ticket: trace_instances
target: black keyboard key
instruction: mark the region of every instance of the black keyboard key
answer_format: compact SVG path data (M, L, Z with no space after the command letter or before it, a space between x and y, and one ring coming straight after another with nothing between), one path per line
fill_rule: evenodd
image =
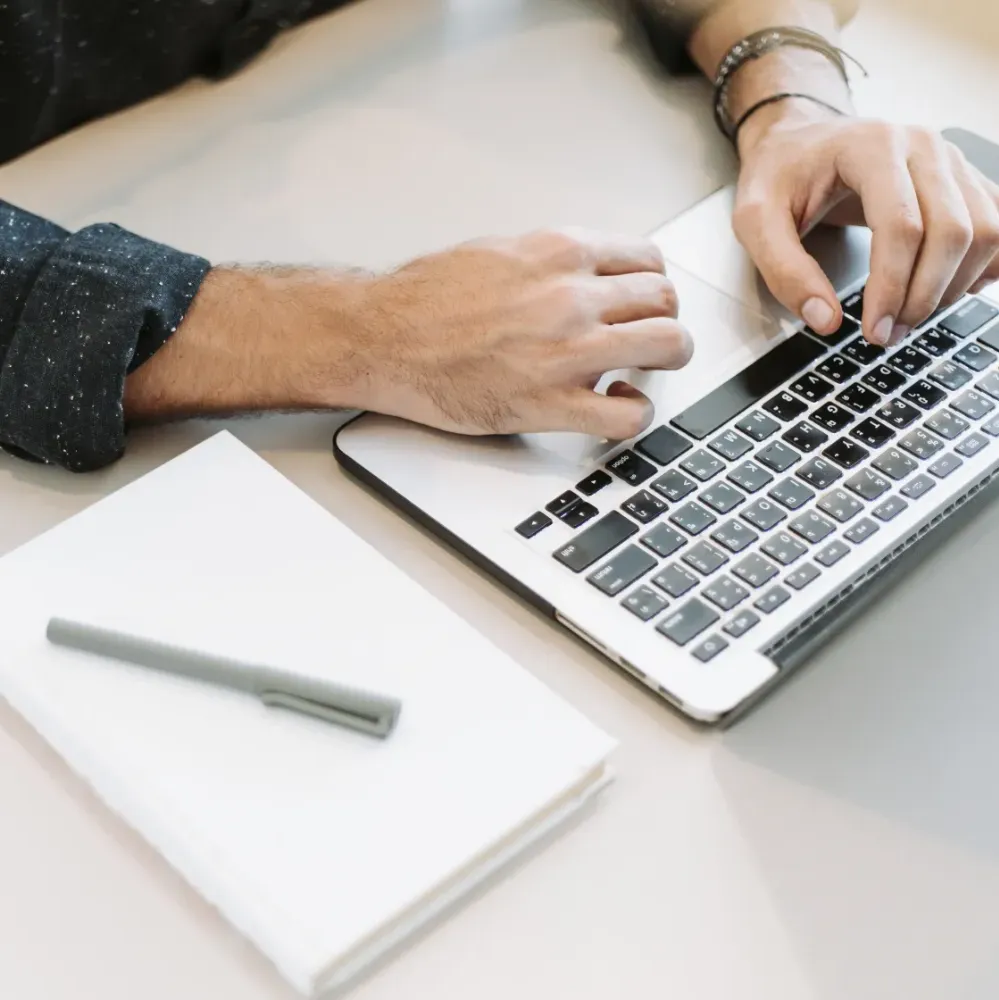
M687 538L665 523L661 523L642 535L639 540L642 544L662 558L668 557L687 544Z
M907 345L897 351L887 359L887 364L904 375L910 377L915 376L931 363L931 357L911 345Z
M948 409L938 411L926 421L926 427L947 440L954 440L970 429L970 424L956 413Z
M754 588L759 588L763 586L778 574L778 569L775 565L759 555L754 553L746 557L733 568L732 572L742 580Z
M634 545L629 545L615 553L610 560L588 576L588 581L608 596L615 596L657 565L657 560L647 552Z
M553 553L555 559L574 572L579 573L607 554L638 531L638 525L618 511L611 511L575 536L572 541Z
M661 465L667 465L671 462L691 449L693 445L689 440L668 426L661 426L635 443L634 449L644 456Z
M885 353L884 349L870 344L862 338L858 338L851 342L843 349L843 353L859 365L864 366L871 364L883 357Z
M607 464L607 469L624 481L632 485L639 485L656 474L657 470L655 466L631 452L626 450L618 455Z
M850 551L849 547L839 540L835 540L814 554L816 561L827 568L832 566L839 562Z
M936 484L934 480L925 474L920 474L901 489L901 493L909 499L915 499L923 495L933 489Z
M700 581L691 571L677 563L672 563L666 567L653 579L653 583L674 598L678 598L698 585Z
M612 477L602 470L596 470L590 475L576 484L576 490L585 496L592 496L612 483Z
M899 447L921 460L926 460L944 447L943 442L920 427L911 431L898 442Z
M563 511L579 501L579 496L574 492L569 490L547 504L545 509L549 512L557 516Z
M853 293L843 300L842 304L845 314L849 316L858 322L862 320L863 313L864 292L862 288L860 291Z
M742 551L758 539L758 535L742 522L733 519L722 524L711 533L711 538L732 552L737 553Z
M928 373L927 378L931 381L949 390L954 391L965 385L971 380L972 376L966 369L951 361L942 361Z
M999 417L996 417L982 425L982 429L993 437L999 437Z
M680 464L680 468L702 482L707 481L720 473L725 467L724 463L716 456L703 449L699 449L686 457Z
M890 394L905 385L906 379L896 371L885 364L879 364L870 370L863 378L864 383L879 392L885 394Z
M682 556L682 560L706 577L722 567L728 560L728 556L719 549L707 542L699 542L688 549Z
M691 535L697 535L716 522L716 517L708 510L696 502L689 502L681 507L674 510L669 516L669 520Z
M643 524L650 523L658 518L667 508L667 504L649 491L643 489L627 500L621 505L622 509Z
M988 446L990 439L979 433L973 433L963 440L955 449L957 453L965 457L971 457Z
M752 610L744 609L734 616L724 627L724 631L734 638L738 638L745 634L758 624L761 620Z
M896 398L887 402L876 411L876 416L884 422L897 429L905 429L920 418L922 414L920 410L902 399Z
M817 567L810 563L805 563L787 576L784 581L789 586L798 591L802 590L820 576L820 572Z
M908 504L899 496L890 496L872 510L872 515L884 523L889 521L908 508Z
M714 484L699 495L699 501L719 513L726 514L746 500L745 495L726 482L722 481Z
M999 372L992 372L976 383L975 387L980 391L990 396L995 399L999 399Z
M957 361L976 372L983 371L996 361L996 354L989 350L973 342L964 345L961 350L954 354L953 359Z
M749 596L749 591L726 574L715 579L702 591L702 595L713 604L725 612L734 608Z
M823 455L845 469L853 469L869 456L869 452L854 442L846 438L841 438L823 450Z
M813 373L807 373L791 384L790 389L811 403L818 402L834 390L834 384Z
M698 440L708 437L733 418L755 404L824 355L827 348L808 337L800 334L787 339L672 420L674 426Z
M881 402L882 397L876 392L860 383L855 383L839 394L835 399L857 413L864 413L876 406Z
M917 464L907 455L896 448L889 448L881 454L872 462L872 466L880 472L894 480L904 479L918 468Z
M668 471L651 483L651 488L673 502L678 502L695 490L699 486L696 482L677 470L673 469Z
M844 537L852 543L858 545L864 542L879 530L878 525L869 518L864 518L856 523L844 533Z
M803 452L811 452L828 440L828 435L811 424L803 421L795 425L783 435L783 439L791 445Z
M552 519L542 512L537 512L515 527L515 531L526 539L530 539L552 524Z
M767 439L780 429L780 424L772 417L760 410L756 410L743 417L736 425L737 429L743 432L755 441L760 442Z
M733 430L728 430L709 442L708 447L723 457L732 461L737 460L752 449L753 445L747 438Z
M840 355L833 355L822 362L816 369L818 373L836 383L841 384L847 382L860 372L860 368L856 363Z
M796 470L796 475L805 482L817 490L824 490L841 478L842 473L831 463L820 458L815 458Z
M821 515L813 511L808 511L799 515L790 522L788 528L812 544L818 544L835 531L835 527L833 523Z
M790 594L787 590L780 586L774 586L758 599L754 602L754 606L759 610L769 614L776 610L790 599Z
M870 469L862 469L847 479L844 485L863 499L869 501L874 501L891 488L889 480Z
M763 408L784 421L790 421L795 419L807 410L807 404L798 398L786 392L781 392L763 404Z
M958 343L955 339L936 329L930 329L923 334L914 342L914 346L935 357L942 357Z
M896 435L892 429L874 418L867 418L851 430L851 435L870 448L880 448Z
M708 663L727 648L729 644L726 640L719 635L716 634L708 637L691 651L691 655L702 663Z
M582 499L578 500L558 513L558 519L572 528L577 528L594 518L599 512L596 507Z
M963 338L975 333L984 325L999 316L999 309L978 298L971 298L937 324L941 329L959 338Z
M669 615L656 627L658 631L678 645L685 646L693 639L719 620L719 615L705 603L695 598L690 600Z
M787 478L778 483L768 492L768 496L777 501L790 510L796 510L802 507L815 496L814 492L804 484L793 479Z
M834 433L838 433L850 425L856 418L853 413L837 403L825 403L809 416L812 421L826 430Z
M761 499L752 503L740 513L741 517L755 528L762 531L768 531L787 517L786 512L779 506L771 501L765 499Z
M841 343L845 340L856 335L860 332L860 324L848 315L844 315L843 320L839 328L835 331L829 334L820 334L806 326L806 331L811 335L816 337L823 343L834 346Z
M983 395L973 390L967 390L950 403L951 408L972 420L979 420L995 409L995 402Z
M769 536L761 547L761 552L784 566L790 565L807 553L808 548L789 533L781 531Z
M755 459L772 470L779 473L784 472L798 461L802 457L798 452L779 441L775 441L763 448L755 455Z
M905 399L925 410L930 410L946 398L946 392L924 380L919 380L906 388L902 394Z
M752 461L747 461L730 471L727 478L749 493L755 493L773 481L773 476L763 467Z
M863 510L863 505L854 497L842 489L836 489L824 495L817 505L819 509L841 523L846 523Z
M622 600L621 604L642 621L647 622L657 615L668 606L668 600L648 586L642 584Z
M940 479L946 478L948 476L963 464L962 460L955 455L947 453L936 460L933 464L929 466L929 472L934 476Z

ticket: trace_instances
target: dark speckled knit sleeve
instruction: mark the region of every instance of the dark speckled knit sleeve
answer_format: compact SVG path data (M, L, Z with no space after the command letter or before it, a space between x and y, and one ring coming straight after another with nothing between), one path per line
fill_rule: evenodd
M210 266L208 261L142 238L112 225L94 225L73 233L0 201L0 443L14 453L78 471L94 470L115 461L124 451L125 428L122 401L125 376L151 357L178 327Z

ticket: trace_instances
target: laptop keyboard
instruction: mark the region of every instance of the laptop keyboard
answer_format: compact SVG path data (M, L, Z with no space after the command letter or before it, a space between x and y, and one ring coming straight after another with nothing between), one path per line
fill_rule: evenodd
M830 338L797 333L664 425L660 425L515 527L519 536L534 540L557 520L575 530L572 538L551 554L568 572L580 575L611 601L705 663L712 659L858 547L999 436L999 308L972 296L891 351L875 348L860 337L861 291L844 300L844 325ZM602 514L591 500L616 479L636 488L618 509Z

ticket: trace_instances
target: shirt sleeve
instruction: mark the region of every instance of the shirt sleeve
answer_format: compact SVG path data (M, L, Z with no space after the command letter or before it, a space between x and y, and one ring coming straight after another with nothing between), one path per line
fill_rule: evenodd
M116 460L124 451L125 425L122 401L126 375L148 360L177 329L210 267L208 260L150 241L110 224L92 225L73 233L0 200L0 445L13 453L77 471L95 470Z

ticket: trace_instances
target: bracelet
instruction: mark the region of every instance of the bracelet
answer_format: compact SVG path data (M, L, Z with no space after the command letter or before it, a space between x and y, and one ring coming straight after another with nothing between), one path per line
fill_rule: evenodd
M747 109L731 127L731 141L736 143L741 129L752 116L767 106L789 99L804 99L820 106L840 116L845 116L845 111L817 97L806 93L790 92L780 92L757 102Z

